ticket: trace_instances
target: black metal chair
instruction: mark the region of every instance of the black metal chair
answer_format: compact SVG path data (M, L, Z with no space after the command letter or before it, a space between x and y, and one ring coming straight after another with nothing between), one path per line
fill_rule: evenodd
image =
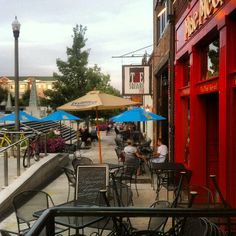
M78 158L74 158L72 161L72 165L74 169L75 173L76 172L78 164L79 165L92 165L93 163L93 161L89 158L85 157L82 157Z
M136 166L128 165L124 164L123 168L120 168L115 176L116 179L122 183L127 184L129 184L130 188L131 188L132 181L134 183L137 195L138 197L139 195L137 185L137 171L139 167L140 166Z
M67 178L68 182L68 189L67 202L69 201L70 193L70 188L73 188L75 191L76 179L75 172L72 170L68 168L64 167L62 168Z
M43 211L49 208L55 206L51 197L48 193L41 191L29 190L31 191L25 191L20 193L13 198L13 206L14 208L17 221L18 229L18 233L21 235L26 235L32 225L37 219L34 215L35 212ZM63 228L55 227L55 234L59 234L63 232L68 230L68 228Z
M125 155L122 148L117 146L115 149L115 152L117 156L118 164L118 165L121 164L123 165L125 161Z
M10 236L19 235L21 234L12 231L0 229L0 236Z
M127 207L131 205L133 205L133 194L131 189L128 185L121 182L115 179L113 179L108 189L108 198L111 206L118 207Z
M133 228L129 218L115 217L103 217L105 218L95 224L92 226L98 228L100 232L96 235L103 235L104 230L105 231L110 231L105 234L106 235L113 236L118 235L122 235L126 236L131 235ZM117 192L113 194L111 190L117 189L119 191L119 187L115 187L114 182L109 186L108 191L106 190L100 190L99 194L98 195L98 202L97 200L98 205L103 206L112 207L110 206L115 206L119 207L124 206L128 206L127 198L126 193L121 196L119 192L119 194ZM132 194L132 192L130 189L130 193ZM132 201L132 198L131 200L128 201Z

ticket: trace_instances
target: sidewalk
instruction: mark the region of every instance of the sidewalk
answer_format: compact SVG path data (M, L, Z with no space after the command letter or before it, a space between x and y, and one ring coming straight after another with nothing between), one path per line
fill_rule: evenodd
M147 207L151 205L155 200L156 195L150 183L143 183L150 177L143 175L145 176L139 176L138 184L139 196L138 198L134 187L132 183L134 207ZM42 190L45 191L51 195L55 205L65 202L67 198L67 192L68 184L67 179L64 173ZM103 163L112 163L117 164L117 159L116 154L114 149L115 147L115 141L114 143L115 134L109 134L107 137L104 131L101 135L101 139L102 153ZM97 143L93 143L91 149L85 150L81 150L81 155L92 159L94 163L99 163L98 147ZM0 229L6 229L10 230L17 231L17 226L16 219L14 213L8 217L0 223ZM135 219L134 223L134 227L141 229L147 227L147 219ZM145 181L142 181L143 178Z

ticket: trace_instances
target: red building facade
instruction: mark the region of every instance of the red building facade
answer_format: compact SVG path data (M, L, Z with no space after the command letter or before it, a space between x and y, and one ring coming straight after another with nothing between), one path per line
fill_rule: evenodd
M216 174L221 190L228 201L236 208L236 99L236 0L192 0L189 4L183 15L177 20L175 30L176 36L175 77L175 161L182 162L193 171L192 184L205 185L211 187L209 176L211 174Z

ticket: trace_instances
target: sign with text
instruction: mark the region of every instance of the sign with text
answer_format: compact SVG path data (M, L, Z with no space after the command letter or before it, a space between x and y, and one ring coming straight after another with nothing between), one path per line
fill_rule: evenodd
M145 66L141 65L139 66L137 65L135 66L126 65L122 67L122 89L123 95L145 95L150 94L151 88L151 81L150 77L151 75L150 70L150 66Z
M176 32L177 39L176 42L176 49L177 51L192 37L194 33L204 25L212 15L216 13L224 3L226 1L224 0L198 0L200 1L195 1L195 3L191 8L186 10L184 19L182 19L182 21L177 23Z
M76 199L79 200L83 200L87 202L94 203L99 196L99 191L102 190L106 189L109 183L109 169L108 165L103 164L105 165L89 165L77 166L77 170L76 189L75 187L76 195Z

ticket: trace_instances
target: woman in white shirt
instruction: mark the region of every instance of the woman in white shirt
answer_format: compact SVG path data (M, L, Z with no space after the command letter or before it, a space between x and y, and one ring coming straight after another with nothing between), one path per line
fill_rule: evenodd
M167 146L163 144L162 139L160 138L158 138L157 143L157 153L153 155L153 157L152 162L155 163L161 163L165 162L166 158L167 158L168 150Z
M146 161L146 158L138 151L137 147L133 146L133 141L129 139L127 141L128 145L124 148L125 160L124 164L129 165L127 166L132 166L136 168L137 168L137 173L139 176L140 170L140 161L142 160Z

